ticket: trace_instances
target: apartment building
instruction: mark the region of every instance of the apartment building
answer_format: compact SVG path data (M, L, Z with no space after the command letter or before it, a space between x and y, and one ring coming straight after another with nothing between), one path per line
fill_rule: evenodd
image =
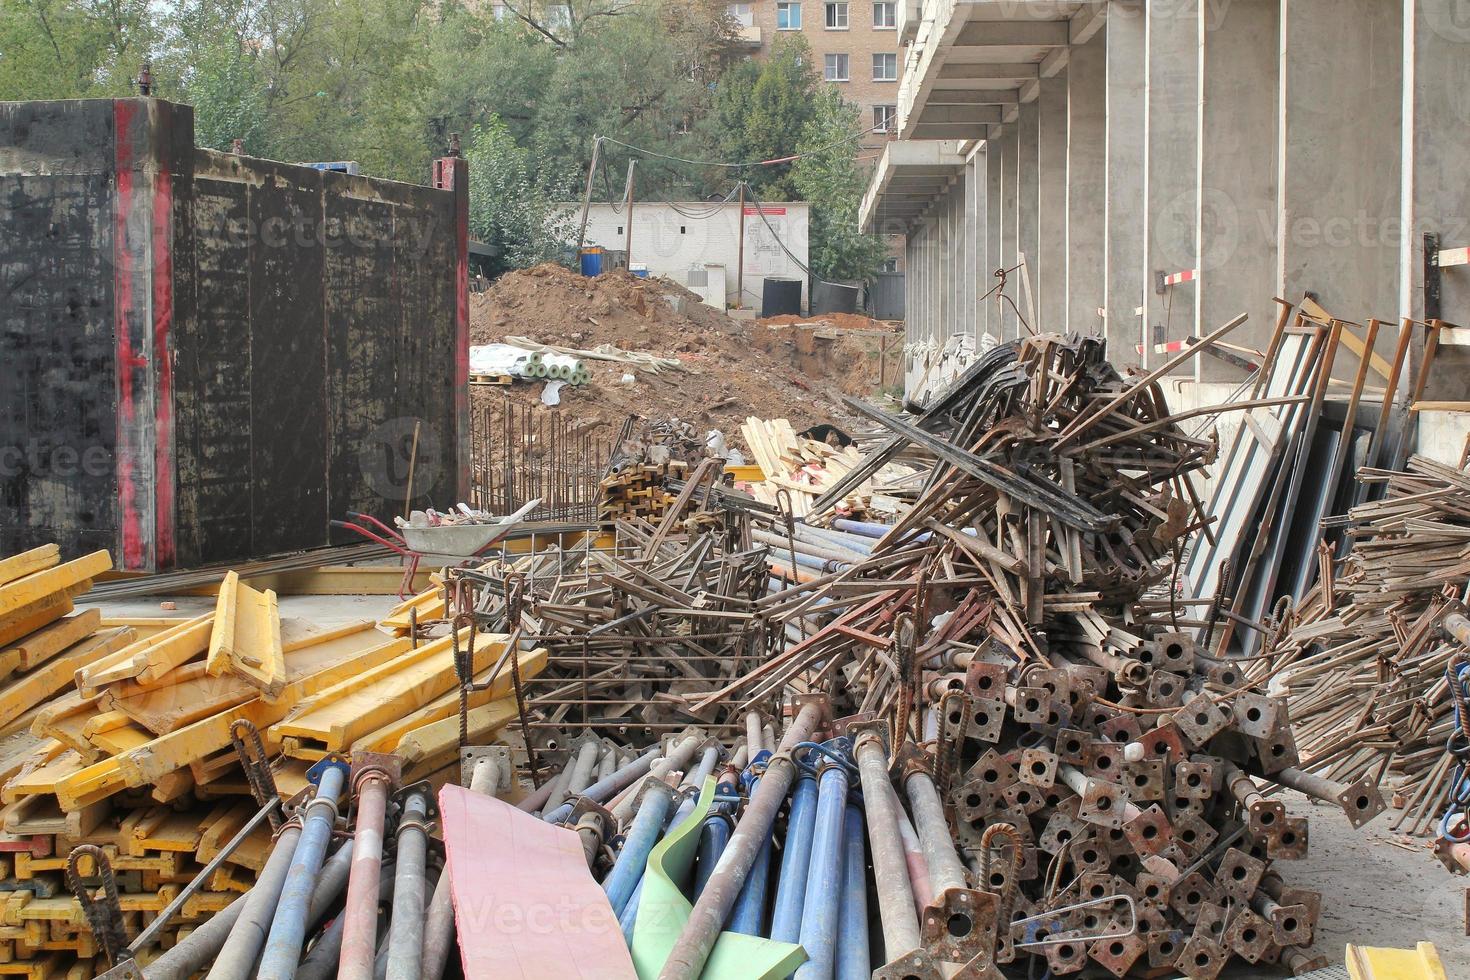
M800 34L808 41L821 78L839 88L846 100L859 105L865 125L876 129L863 146L881 148L896 117L897 97L904 60L896 28L897 2L829 2L825 0L757 0L729 5L730 13L742 27L744 37L758 55L768 53L782 37Z

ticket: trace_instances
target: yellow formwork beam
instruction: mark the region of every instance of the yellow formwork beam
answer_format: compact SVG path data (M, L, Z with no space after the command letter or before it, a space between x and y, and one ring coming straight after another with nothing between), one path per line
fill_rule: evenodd
M395 751L406 734L449 717L457 722L459 702L457 683L454 688L416 710L402 715L352 743L351 752L367 751L389 753ZM476 683L488 685L484 689L469 694L468 705L472 709L505 697L512 692L512 677L508 666L492 678L490 674L493 665L475 676ZM549 653L544 647L520 654L519 667L524 679L535 677L545 668Z
M126 646L133 638L130 630L120 629L99 633L70 648L59 657L42 665L30 673L21 677L0 690L0 724L8 723L36 707L71 684L77 670Z
M73 612L74 606L70 594L64 592L26 606L7 614L0 615L0 645L9 645Z
M109 657L80 669L75 676L76 687L85 695L95 695L103 686L135 679L141 684L155 684L172 670L204 652L210 640L214 617L213 613L180 622L166 631L140 639Z
M287 682L276 593L269 590L261 592L241 583L237 572L229 571L221 585L208 649L207 672L215 677L230 670L248 681L268 700L278 699Z
M303 746L328 751L345 751L355 741L398 719L407 705L422 704L458 686L453 661L453 636L446 636L424 645L393 662L384 665L369 674L320 693L272 728L273 738L295 737ZM471 669L475 674L492 667L505 649L506 635L500 634L478 636ZM470 628L460 630L459 643L468 645Z
M1433 943L1420 941L1413 949L1377 948L1350 944L1346 945L1345 960L1349 975L1354 980L1447 980L1446 972Z
M432 620L445 618L444 589L436 586L395 605L379 622L380 628L400 634L406 634L411 627L414 611L418 622L425 623Z
M255 698L184 726L102 762L77 771L56 782L54 790L58 803L65 809L106 797L125 788L149 785L164 776L231 746L230 726L237 717L249 720L265 733L299 701L317 692L357 677L409 650L407 639L395 639L377 645L287 684L276 703Z
M405 734L398 743L394 753L402 758L406 766L412 766L429 759L433 759L459 747L459 719L456 713L450 717L421 727ZM493 738L519 715L514 697L492 701L467 712L467 736L473 742L481 744Z
M100 550L72 561L29 574L0 586L0 615L8 614L28 605L41 601L52 595L89 580L112 567L111 555L106 551Z
M0 651L0 673L7 675L17 670L29 671L84 639L100 628L101 622L100 609L87 609L76 615L60 619L34 632L17 643Z
M30 575L58 565L60 561L60 550L58 545L51 544L38 547L11 557L0 560L0 586Z

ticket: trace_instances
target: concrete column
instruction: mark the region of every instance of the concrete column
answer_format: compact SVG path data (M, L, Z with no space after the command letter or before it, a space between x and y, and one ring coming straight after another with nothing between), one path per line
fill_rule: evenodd
M997 268L1012 269L1018 262L1019 240L1018 236L1019 170L1020 163L1017 125L1007 125L999 140L1002 157L1002 228L1001 259ZM1010 304L1002 302L1000 306L1001 318L1000 340L1014 340L1019 334L1019 323ZM1022 303L1015 271L1011 276L1005 290L1018 307Z
M966 266L966 288L969 331L978 346L979 335L984 330L983 321L984 311L979 302L979 297L986 272L986 230L985 226L986 174L986 159L982 150L971 156L966 166L967 204L967 227L970 246L970 258Z
M1039 245L1039 122L1039 108L1036 101L1019 105L1017 125L1019 163L1018 210L1018 261L1026 260L1025 277L1019 269L1013 278L1014 286L1013 298L1034 331L1041 332L1035 322L1038 318L1029 307L1026 282L1029 277L1031 306L1038 302L1038 284L1043 277L1043 263ZM1020 336L1030 335L1023 328Z
M1064 72L1054 77L1042 79L1037 103L1039 118L1038 169L1038 256L1039 276L1034 282L1039 323L1034 325L1039 332L1065 332L1067 313L1066 279L1067 275L1066 223L1067 209L1067 123L1068 77Z
M1107 184L1106 134L1107 30L1106 26L1087 43L1070 49L1068 72L1066 265L1067 329L1083 333L1103 333L1103 320L1098 313L1105 303L1105 219Z
M1202 152L1199 200L1198 329L1206 333L1244 311L1251 320L1233 335L1233 342L1264 351L1276 318L1276 198L1279 47L1279 0L1237 0L1227 5L1207 5L1203 17L1200 124ZM1206 355L1198 360L1199 378L1206 382L1228 382L1243 379L1244 370Z
M1144 164L1145 128L1146 8L1140 0L1115 0L1109 6L1107 31L1106 140L1107 147L1106 234L1106 333L1110 358L1121 368L1142 363L1134 347L1141 342L1140 319L1135 310L1143 303L1145 284L1145 227Z
M1180 341L1196 333L1196 287L1193 281L1166 287L1161 294L1155 286L1159 274L1170 275L1196 269L1199 143L1199 67L1202 0L1177 0L1151 6L1146 25L1147 47L1147 133L1145 166L1147 231L1145 259L1145 313L1144 365L1155 365L1170 356L1154 352L1155 344ZM1181 370L1192 374L1198 359L1186 363Z
M1331 314L1359 322L1371 316L1391 317L1401 304L1400 265L1403 45L1401 4L1370 0L1283 0L1280 8L1283 35L1280 205L1278 235L1278 282L1281 295L1294 301L1310 290ZM1426 138L1438 139L1444 126L1429 124ZM1396 331L1386 331L1381 353L1389 347ZM1351 358L1342 358L1349 373L1354 366Z
M1001 316L993 295L988 295L996 282L994 273L1003 263L1003 219L1004 203L1003 180L1003 153L998 140L992 139L986 143L986 205L985 209L986 263L982 270L980 294L987 296L982 302L985 330L999 340L1002 336Z
M1457 0L1409 0L1407 65L1412 134L1408 172L1408 212L1404 224L1408 231L1401 245L1401 311L1416 319L1425 319L1426 312L1424 233L1436 234L1442 248L1470 247L1470 183L1464 176L1470 152L1470 24L1465 5ZM1463 400L1470 396L1470 348L1440 346L1425 397L1436 400ZM1470 266L1440 269L1440 317L1453 323L1470 326Z

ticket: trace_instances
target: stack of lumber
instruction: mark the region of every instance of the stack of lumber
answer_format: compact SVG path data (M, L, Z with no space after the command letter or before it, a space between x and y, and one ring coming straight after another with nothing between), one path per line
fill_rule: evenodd
M1339 567L1323 561L1324 577L1297 607L1272 665L1273 685L1288 696L1304 768L1342 782L1386 772L1394 802L1404 809L1392 826L1412 834L1432 831L1447 802L1454 760L1445 750L1454 725L1454 705L1445 670L1460 648L1439 626L1470 586L1470 475L1416 455L1403 472L1363 469L1358 479L1385 489L1383 498L1350 509L1347 535L1353 547Z
M778 491L784 489L790 492L794 517L803 518L813 512L812 503L821 495L837 486L848 473L862 463L864 455L856 446L838 447L822 441L798 435L787 419L764 420L750 416L741 427L741 432L765 478L762 482L749 484L748 492L760 502L775 506ZM867 512L871 503L872 481L865 481L838 500L837 509L844 514ZM890 479L911 472L908 468L890 464L879 473L883 478Z
M307 767L327 754L368 750L401 754L406 778L443 782L457 772L460 727L455 645L468 646L470 629L421 641L362 621L326 628L280 616L275 593L254 589L232 572L224 579L213 612L144 629L108 626L96 609L74 610L73 603L112 562L104 551L62 564L56 547L44 547L0 562L0 779L0 892L5 893L0 935L0 976L91 976L105 968L81 907L64 882L67 857L80 844L102 847L116 876L127 932L135 936L259 809L232 743L231 724L241 718L258 728L283 800L305 789ZM161 950L250 887L270 848L269 827L262 825L211 877L170 923ZM481 742L491 740L516 714L505 653L510 636L480 633L474 637L473 672L483 688L468 696L470 726ZM537 675L546 662L545 650L523 650L518 662L523 678Z

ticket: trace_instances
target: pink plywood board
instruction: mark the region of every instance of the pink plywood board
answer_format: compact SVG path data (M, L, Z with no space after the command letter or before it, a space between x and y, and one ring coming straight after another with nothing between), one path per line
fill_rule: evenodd
M591 980L636 980L637 975L618 922L603 891L588 870L579 836L574 831L550 825L497 799L446 784L440 791L439 802L463 970L470 980L544 980L555 976Z

